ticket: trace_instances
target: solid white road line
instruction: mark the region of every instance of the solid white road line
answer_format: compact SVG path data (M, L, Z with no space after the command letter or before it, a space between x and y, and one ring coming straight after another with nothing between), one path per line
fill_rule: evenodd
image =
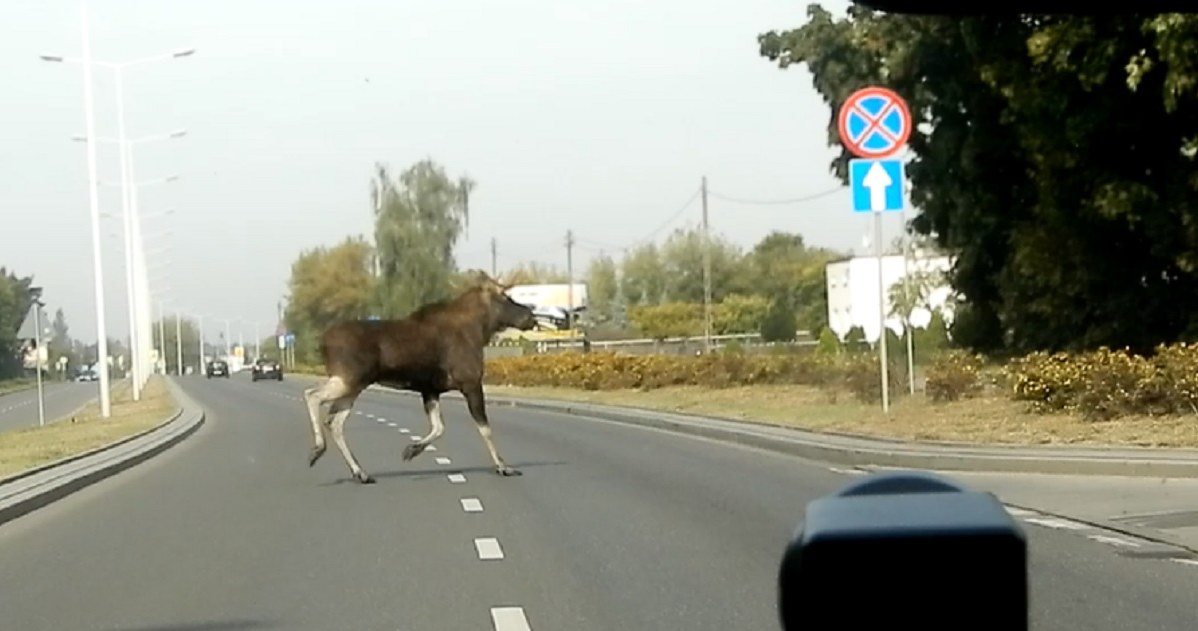
M1089 526L1075 522L1057 518L1047 517L1038 517L1034 518L1027 518L1023 521L1051 528L1058 529L1081 530L1089 528Z
M491 610L491 615L495 631L532 631L530 627L522 607L493 607Z
M465 512L483 512L483 507L480 500L477 498L462 498L460 501L462 507Z
M478 538L474 539L474 544L480 560L500 560L504 558L504 554L498 540L492 537Z

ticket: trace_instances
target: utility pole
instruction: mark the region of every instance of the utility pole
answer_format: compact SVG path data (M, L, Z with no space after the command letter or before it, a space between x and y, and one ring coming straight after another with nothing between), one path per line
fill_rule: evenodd
M176 362L177 366L176 375L180 377L184 375L183 368L183 361L181 337L181 313L177 308L176 313L175 331L176 337Z
M701 185L703 242L703 271L704 293L704 353L711 353L712 306L710 239L707 188L707 178L703 175Z
M573 288L574 280L572 258L572 249L574 244L574 240L572 230L568 230L566 236L567 266L567 273L568 279L567 288L568 300L567 323L567 330L572 332L574 327L573 317L574 307L574 301Z
M497 276L497 242L496 238L492 237L491 242L491 275L493 279Z

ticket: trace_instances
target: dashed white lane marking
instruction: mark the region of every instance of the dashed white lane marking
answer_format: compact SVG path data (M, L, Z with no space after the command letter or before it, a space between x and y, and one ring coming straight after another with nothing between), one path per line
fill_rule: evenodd
M416 435L409 435L409 439L413 442L421 441L421 437Z
M481 501L477 498L462 498L460 501L462 507L465 512L483 512L483 507Z
M464 475L460 473L452 473L447 476L450 483L458 484L465 483L466 479Z
M522 607L493 607L491 610L491 617L495 631L532 631Z
M382 419L376 419L376 423L377 422L380 424L382 424L386 422Z
M410 432L410 430L406 428L399 428L399 430L398 431L403 434L409 434Z
M447 465L451 464L451 459L447 457L435 457L435 462L440 465Z
M387 422L387 419L383 417L379 416L377 417L376 417L379 422Z
M429 444L426 448L427 451L437 451L437 447L435 445Z
M1139 543L1119 537L1099 534L1095 534L1093 535L1086 535L1088 539L1099 542L1124 547L1140 547Z
M1026 522L1047 527L1056 529L1083 530L1089 528L1087 525L1062 519L1049 517L1029 517L1024 519Z
M366 417L371 418L375 418L375 415L371 413L363 413Z
M386 424L390 427L397 427L397 423L391 422L387 422ZM379 419L380 423L384 422L383 419Z
M482 538L474 538L474 544L480 560L500 560L504 558L504 554L497 538L491 537L486 537Z

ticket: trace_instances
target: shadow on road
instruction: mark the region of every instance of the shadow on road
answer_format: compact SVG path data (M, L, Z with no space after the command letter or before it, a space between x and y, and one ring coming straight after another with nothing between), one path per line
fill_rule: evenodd
M395 478L408 478L416 480L428 478L436 478L440 479L450 473L479 473L497 475L493 466L454 467L450 464L433 469L399 470L376 472L371 472L372 476L377 479ZM543 462L510 462L511 467L521 470L540 467L564 465L569 463L562 461L547 461ZM319 486L329 486L347 483L357 483L355 479L347 476L336 480L319 484Z

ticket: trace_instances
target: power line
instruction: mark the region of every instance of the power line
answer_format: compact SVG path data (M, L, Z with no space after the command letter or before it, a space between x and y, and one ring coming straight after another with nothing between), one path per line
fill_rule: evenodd
M785 199L766 200L739 198L725 195L709 190L708 195L713 198L728 202L755 205L782 205L802 203L826 197L836 193L841 192L844 188L839 186L835 188L805 196L795 198Z

